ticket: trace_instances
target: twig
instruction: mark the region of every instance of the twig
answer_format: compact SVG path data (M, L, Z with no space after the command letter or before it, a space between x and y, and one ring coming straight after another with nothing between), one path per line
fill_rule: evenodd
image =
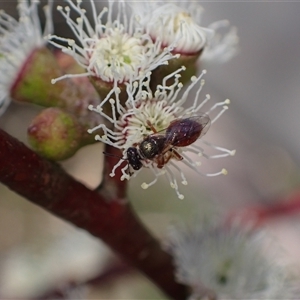
M296 190L284 198L278 199L273 203L269 204L261 205L250 206L245 208L236 210L230 213L228 217L229 222L237 217L245 222L251 221L254 226L260 226L272 219L280 217L284 217L293 215L300 214L300 191Z
M158 241L154 239L138 219L128 203L114 199L107 200L102 194L90 190L67 174L56 164L43 159L20 142L2 130L0 130L0 181L16 192L35 204L87 231L106 242L111 248L127 261L149 277L167 295L174 299L185 299L187 295L186 287L175 282L174 275L174 269L171 256L162 250Z

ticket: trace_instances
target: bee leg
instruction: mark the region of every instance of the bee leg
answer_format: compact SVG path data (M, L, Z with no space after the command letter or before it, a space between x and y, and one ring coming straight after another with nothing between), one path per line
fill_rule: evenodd
M163 154L159 155L155 158L156 165L157 163L157 168L161 169L162 168L163 168L166 163L165 159L165 155L161 155Z
M179 161L183 160L182 154L181 156L173 147L172 149L170 149L171 154L172 152L172 158L173 158Z
M153 132L153 133L157 133L157 131L154 127L152 123L148 120L146 122L147 124Z
M168 163L169 161L173 156L172 149L170 149L170 150L166 152L163 156L164 162L164 164Z

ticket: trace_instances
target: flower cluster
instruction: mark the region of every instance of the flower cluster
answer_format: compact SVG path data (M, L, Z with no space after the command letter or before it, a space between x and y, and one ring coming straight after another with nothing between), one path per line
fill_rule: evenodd
M0 115L4 112L10 101L10 91L20 70L32 52L36 49L41 47L46 44L43 36L49 34L53 31L53 27L51 15L52 0L48 0L48 4L45 8L46 23L43 33L42 31L37 9L39 1L27 0L19 0L18 2L19 22L3 11L0 11L0 61L1 65L0 80Z
M144 189L153 185L161 175L166 175L180 200L185 197L179 192L179 186L173 168L179 172L182 184L186 185L187 181L183 171L177 165L181 163L202 175L211 176L228 173L225 169L212 173L205 174L199 170L200 161L190 158L190 153L207 158L216 158L234 155L235 151L231 151L200 140L201 146L194 142L205 134L211 124L215 122L228 107L229 100L213 105L210 109L205 107L210 98L209 94L201 103L199 95L204 83L203 76L206 71L202 72L200 76L192 76L190 86L183 92L183 85L180 80L181 75L186 70L185 63L187 59L181 60L181 56L194 57L186 66L195 61L204 49L216 42L216 29L225 23L219 22L211 28L202 28L195 20L199 19L203 8L196 3L185 6L168 3L136 3L128 5L123 1L108 0L108 8L104 7L98 14L96 3L91 0L92 20L88 19L82 1L66 0L69 5L65 7L57 6L59 10L72 30L77 40L50 35L49 39L51 43L73 57L87 71L82 74L66 74L53 80L53 83L68 77L79 76L89 76L102 99L101 104L88 107L98 113L106 120L106 124L101 124L89 130L90 134L96 131L103 132L96 139L121 150L122 156L111 172L111 176L115 176L116 169L121 168L121 180L128 179L144 168L150 169L155 176L151 182L141 184ZM190 108L184 109L191 90L195 90L196 94L193 104ZM203 145L211 147L220 153L210 156L204 152ZM219 42L225 53L234 43ZM113 9L117 9L117 18L113 17ZM210 53L218 52L215 47ZM73 13L78 17L74 22ZM183 130L189 131L182 134ZM179 138L178 134L184 136Z
M90 76L109 83L116 81L120 83L135 80L162 65L166 65L171 58L178 57L176 53L198 57L204 49L204 58L216 60L229 60L236 52L238 40L235 28L231 28L227 34L223 36L218 33L219 28L228 27L228 22L224 21L215 22L206 28L199 25L203 9L200 5L188 2L180 3L143 2L125 5L125 1L108 0L108 7L105 7L98 13L95 1L90 1L92 12L92 21L87 17L86 11L82 6L83 2L78 0L76 4L71 0L65 0L69 4L64 8L58 5L58 9L62 14L77 40L62 37L55 35L48 35L51 43L73 57L87 72L82 74L67 74L53 80L53 83L66 77L81 76ZM114 8L118 11L116 19L112 16ZM76 21L73 20L72 13L77 15Z
M209 144L201 139L199 141L214 148L221 153L210 156L206 154L201 146L187 141L196 135L196 139L206 133L210 123L214 123L223 113L228 108L229 100L218 103L205 110L205 106L210 99L210 95L206 95L205 99L199 103L199 96L204 84L203 74L207 73L204 69L199 77L192 77L190 86L180 95L183 85L180 81L180 72L186 68L182 68L165 77L161 85L158 85L153 93L150 87L151 73L136 81L127 83L126 88L128 97L125 106L121 106L118 96L120 91L116 86L115 91L116 99L108 99L114 113L112 117L107 116L103 111L103 103L96 107L90 106L90 108L109 120L113 125L113 130L102 123L89 131L91 133L96 130L102 129L105 134L95 136L100 141L120 149L123 155L112 171L111 176L115 176L115 169L122 168L121 180L130 178L133 173L136 175L143 167L149 168L154 173L154 180L149 183L143 183L142 188L146 189L154 184L160 175L166 175L172 188L174 188L179 199L185 198L179 191L177 180L172 170L172 167L180 173L182 184L186 185L187 181L182 169L178 167L179 160L185 165L202 175L213 176L226 173L225 168L215 173L204 174L197 168L201 165L201 161L194 161L189 157L189 153L196 153L199 157L218 158L232 155L236 152ZM141 143L148 139L148 146L153 147L154 154L151 158L142 152ZM196 123L184 122L171 134L165 130L177 120L192 120ZM190 92L195 89L196 95L191 107L185 109L183 105L187 102ZM174 141L173 137L179 134L181 130L186 131L180 141ZM135 155L131 160L129 151L135 151L131 148L136 147ZM133 164L134 160L140 166L136 168ZM157 145L157 138L159 138L162 145ZM182 145L186 140L188 145L184 148ZM129 162L124 166L124 159ZM168 85L170 81L174 82Z
M209 300L219 299L299 299L287 264L277 262L281 258L279 246L268 236L266 231L260 230L254 231L251 226L247 228L238 222L230 224L223 224L211 218L195 222L192 227L182 226L172 227L169 233L169 241L165 243L166 249L173 255L177 271L177 280L191 287L191 293L190 300L202 299L207 296Z

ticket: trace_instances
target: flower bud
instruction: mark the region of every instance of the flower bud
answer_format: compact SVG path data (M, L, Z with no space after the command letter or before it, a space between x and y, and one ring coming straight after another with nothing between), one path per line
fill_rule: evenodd
M19 76L27 72L28 63L34 56L35 52L44 47L46 42L42 36L50 34L53 30L53 25L51 13L53 2L52 0L48 0L48 4L44 8L46 20L43 32L42 30L38 12L38 7L39 1L18 1L19 3L17 7L19 15L18 21L6 13L2 10L0 10L0 67L0 115L4 112L12 97L11 90L15 92L15 85L22 78ZM26 90L24 96L18 90L15 97L29 102L35 102L27 98ZM42 93L48 95L48 89ZM44 73L47 73L47 68L45 68ZM41 68L47 67L42 64ZM35 92L36 84L33 89ZM39 97L37 98L41 100L43 98Z
M10 94L13 99L22 102L26 102L36 104L47 107L54 106L65 107L66 105L67 97L72 95L67 95L66 82L62 84L54 86L51 83L51 79L62 73L52 53L45 46L34 50L20 69L10 91Z
M42 47L34 50L28 58L19 72L17 77L12 86L10 91L11 97L15 100L40 105L46 107L59 107L64 108L70 112L82 117L87 114L87 106L90 104L96 104L100 102L97 95L93 88L87 80L78 84L75 79L67 79L63 81L60 81L55 84L50 83L52 79L63 74L52 52L45 47Z
M75 116L58 108L48 108L43 111L33 119L28 129L28 139L30 144L36 152L45 157L52 160L62 160L71 157L81 146L94 142L94 138L86 132L86 129L80 124Z

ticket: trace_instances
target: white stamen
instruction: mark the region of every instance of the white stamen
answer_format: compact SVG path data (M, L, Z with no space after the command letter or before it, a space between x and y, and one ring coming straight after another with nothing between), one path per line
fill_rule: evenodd
M265 228L254 229L251 225L236 220L229 222L224 226L224 220L214 217L209 213L203 217L198 216L186 224L178 224L169 228L168 237L164 243L164 249L172 255L175 262L177 281L190 287L191 293L190 299L217 299L232 299L299 299L298 281L297 276L293 276L293 270L289 264L282 264L285 253L275 242Z
M19 72L27 59L34 50L43 47L46 43L43 36L52 33L53 27L53 23L51 15L53 0L48 0L48 4L45 6L44 11L46 18L46 23L43 33L41 26L38 13L38 1L19 1L17 7L19 15L19 22L2 10L0 10L0 115L5 111L10 102L10 90Z
M162 80L162 84L157 86L157 90L153 93L150 87L151 72L148 72L143 78L126 83L126 89L128 97L124 107L120 106L118 110L119 118L116 119L117 114L113 113L113 118L106 116L102 109L102 102L97 108L89 107L93 110L96 111L113 124L114 130L110 129L103 124L98 125L88 132L101 129L105 137L97 138L102 142L123 150L123 158L113 167L112 174L115 174L115 170L121 166L122 162L127 159L127 149L130 147L136 147L138 152L140 151L139 146L144 139L155 132L162 134L166 134L166 130L174 120L198 115L205 119L205 123L210 118L205 114L198 111L208 104L210 96L206 95L205 99L201 102L199 99L201 90L204 84L203 78L205 70L197 77L192 77L190 85L179 100L178 99L182 86L179 81L180 78L179 73L183 68L180 69L167 76ZM177 147L171 144L170 151L176 151L176 156L167 151L165 154L160 153L153 159L141 159L142 167L139 171L131 170L135 176L142 168L149 168L154 175L154 179L148 183L144 182L141 186L143 189L147 189L155 184L160 176L165 175L168 180L170 185L175 191L179 200L184 198L180 192L176 177L176 173L180 174L182 184L187 186L188 182L179 164L183 164L194 170L198 174L210 177L227 174L225 168L218 172L208 173L200 172L199 167L202 161L196 161L187 155L190 153L195 153L208 159L225 157L234 155L235 150L229 150L203 141L201 136L199 142L219 152L216 154L209 154L205 152L203 148L194 143L185 147ZM221 108L214 120L218 119L225 110L224 105L229 103L228 99L211 107L207 112L209 113L214 112ZM195 99L191 108L184 109L183 106L189 97L189 92L192 92L193 88L197 89ZM113 111L118 109L116 107L120 102L118 97L112 98L109 96L102 101L106 102L109 101ZM128 164L122 168L122 179L130 179ZM180 155L183 159L180 162ZM171 82L170 86L166 82Z
M65 10L59 9L67 23L79 42L65 46L67 39L53 35L49 37L50 43L59 48L64 52L74 58L80 65L86 69L85 76L94 76L106 82L116 82L120 83L127 82L133 78L138 78L161 65L167 64L169 60L175 57L171 52L170 48L166 47L162 52L160 41L153 42L150 36L142 32L140 28L134 27L133 14L128 22L125 2L109 1L109 7L104 9L99 13L97 13L94 0L90 1L92 12L94 25L92 25L86 15L86 11L80 8L81 1L76 4L70 0L66 0L69 6ZM75 23L70 15L71 10L79 14ZM75 76L73 73L57 78L56 81ZM112 12L116 5L118 12L116 19L114 21ZM106 17L106 21L102 20Z
M207 33L211 31L210 29L206 29L199 26L197 24L189 12L184 10L173 3L170 3L161 5L156 8L151 7L141 20L142 24L146 29L148 33L156 39L160 39L164 45L169 45L174 43L174 49L178 52L189 53L193 53L197 52L203 48L207 39Z

